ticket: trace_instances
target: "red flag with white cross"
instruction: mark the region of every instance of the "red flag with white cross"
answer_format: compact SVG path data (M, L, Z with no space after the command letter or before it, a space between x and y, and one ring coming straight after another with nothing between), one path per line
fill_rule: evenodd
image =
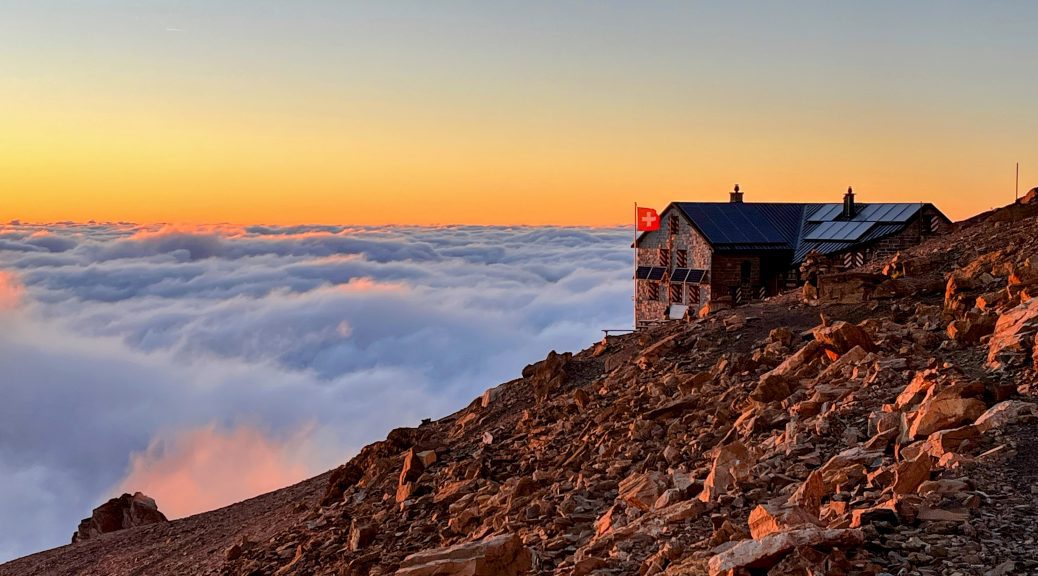
M638 231L654 231L660 229L660 219L656 209L639 207L637 209L637 219L636 226Z

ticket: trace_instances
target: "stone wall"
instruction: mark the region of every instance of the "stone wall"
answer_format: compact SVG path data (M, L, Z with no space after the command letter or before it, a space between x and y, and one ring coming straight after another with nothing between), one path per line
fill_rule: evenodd
M638 266L666 266L669 271L679 267L679 251L685 251L685 267L710 271L712 260L712 249L704 237L697 231L677 208L673 207L661 213L661 226L659 230L643 234L638 243ZM650 285L653 281L639 281L636 300L636 315L639 322L665 320L667 308L670 302L670 291L669 284L657 281L658 289L657 299L650 298ZM681 291L684 304L694 307L709 300L711 291L709 285L686 284ZM663 250L668 251L666 260L660 255ZM691 290L699 294L690 294Z
M677 208L671 208L660 215L662 220L660 230L644 233L638 243L638 265L643 266L667 266L672 269L676 264L678 250L685 250L687 254L687 268L710 270L712 256L712 249L706 240L688 221ZM669 263L663 263L660 258L660 249L670 249ZM672 226L676 221L677 227ZM676 220L671 216L677 216Z
M761 257L757 255L748 255L719 255L715 256L711 273L711 286L713 294L724 296L730 295L732 289L742 285L746 288L761 286ZM742 282L742 268L744 262L748 262L750 266L750 277L747 283Z

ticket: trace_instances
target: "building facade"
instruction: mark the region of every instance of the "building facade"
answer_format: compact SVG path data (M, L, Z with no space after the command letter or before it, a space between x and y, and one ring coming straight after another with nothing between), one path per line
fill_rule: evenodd
M859 267L872 260L885 259L936 234L944 232L952 222L934 206L924 203L858 204L851 189L840 204L772 203L748 203L743 201L743 193L736 187L727 203L674 202L661 212L660 229L642 234L636 240L635 315L637 327L682 317L688 312L694 313L709 302L724 302L736 305L775 294L800 283L798 267L808 254L823 254L843 270Z

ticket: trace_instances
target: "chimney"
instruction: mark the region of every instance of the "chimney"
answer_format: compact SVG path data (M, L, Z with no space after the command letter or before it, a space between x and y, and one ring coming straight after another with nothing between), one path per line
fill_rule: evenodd
M848 219L852 219L854 216L856 211L854 193L852 187L848 187L847 192L844 197L842 217Z
M730 194L730 203L743 203L743 194L740 190L739 184L736 184L733 191Z

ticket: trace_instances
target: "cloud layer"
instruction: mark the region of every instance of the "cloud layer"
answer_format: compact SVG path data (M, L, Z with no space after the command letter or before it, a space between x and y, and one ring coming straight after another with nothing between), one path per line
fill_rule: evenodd
M432 228L278 227L140 227L129 224L78 224L24 225L16 222L0 227L0 452L0 517L20 517L22 522L0 526L0 561L65 542L79 520L100 502L121 490L147 491L170 516L182 516L226 504L322 472L395 427L452 412L490 386L518 376L523 366L554 349L578 350L598 338L600 330L629 324L629 232L621 229L456 227Z

